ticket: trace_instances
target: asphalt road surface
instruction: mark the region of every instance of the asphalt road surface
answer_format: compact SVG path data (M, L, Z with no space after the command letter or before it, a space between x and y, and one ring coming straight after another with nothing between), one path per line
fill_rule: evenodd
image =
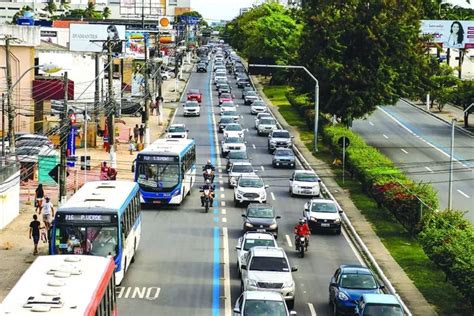
M222 136L215 133L215 124L218 120L219 112L217 94L211 81L212 71L205 73L192 73L187 89L199 88L203 94L200 117L182 117L182 108L179 108L173 123L185 123L190 132L189 137L194 138L197 145L197 181L192 192L179 207L167 207L143 210L142 238L136 258L118 291L119 312L124 315L230 315L236 300L240 294L240 280L237 274L235 245L242 234L242 213L245 208L235 208L233 202L233 190L227 189L227 176L224 169L216 174L216 200L212 209L206 215L200 205L198 185L202 184L201 167L209 158L217 168L226 161L216 155L218 148L216 137L220 140ZM312 235L307 256L302 259L296 256L295 246L289 244L293 239L293 227L302 215L304 204L308 198L290 198L288 191L288 180L293 169L274 169L271 165L271 156L267 151L267 138L257 136L254 126L254 117L250 113L250 106L243 105L241 90L236 87L234 78L230 76L235 100L239 105L242 127L249 129L246 133L247 149L253 165L269 186L267 190L268 200L282 217L279 221L279 245L285 249L292 265L298 267L298 271L293 273L297 289L295 307L299 315L333 315L328 303L328 286L331 275L340 264L359 264L358 258L344 235L322 234Z
M418 182L431 183L438 192L441 209L445 209L448 205L450 148L451 140L451 126L411 106L404 101L400 101L394 106L382 106L365 120L356 120L353 125L353 130L362 136L368 144L380 149L387 156L400 168L406 172L409 177ZM467 211L465 217L474 223L474 137L455 129L454 142L453 187L452 193L453 209Z

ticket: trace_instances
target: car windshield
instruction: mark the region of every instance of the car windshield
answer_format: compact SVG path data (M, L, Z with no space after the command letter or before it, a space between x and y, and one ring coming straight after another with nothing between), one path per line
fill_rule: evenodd
M272 116L268 113L259 113L257 117L258 119L269 118Z
M223 114L225 116L238 116L237 112L235 111L224 111Z
M264 102L260 101L255 101L255 102L251 104L254 106L264 107L266 106Z
M285 272L289 272L290 270L287 262L285 258L281 257L253 257L253 259L249 268L249 270L258 271L266 271Z
M238 164L234 164L232 168L232 172L235 173L235 172L240 173L253 173L254 171L251 165L243 164L245 165Z
M224 117L220 119L219 123L232 123L234 122L233 118L229 117Z
M284 301L264 300L246 300L244 308L242 315L245 316L284 316L288 314L286 310Z
M272 208L270 207L249 207L247 214L248 217L263 218L274 218L274 212Z
M228 155L228 159L248 159L248 157L246 151L231 151Z
M64 225L60 224L56 229L54 238L55 252L59 254L79 254L103 256L105 257L110 255L115 257L117 253L118 240L117 227L87 226L89 225Z
M260 239L246 239L244 245L243 250L247 251L251 249L253 247L257 246L272 247L276 247L275 242L274 240Z
M290 136L289 132L285 131L278 131L280 132L275 132L271 135L275 138L290 138Z
M350 273L346 273L341 275L340 286L347 289L353 289L372 290L377 288L377 284L373 276L369 274Z
M311 211L313 212L332 213L336 213L337 211L336 205L334 203L318 202L313 202L311 207Z
M221 96L221 98L231 98L231 95L228 93L222 93Z
M242 138L238 137L227 137L224 142L227 143L242 143L245 141Z
M246 94L248 96L257 96L257 93L254 91L247 91Z
M260 188L264 186L263 181L259 178L241 178L238 185L240 187L247 187L256 188Z
M169 128L169 132L172 133L182 133L186 131L185 128L186 127L180 126L172 126Z
M386 305L378 304L367 304L365 307L363 315L366 316L376 315L379 316L403 316L404 314L400 306L392 305L384 304Z
M184 106L187 107L199 107L199 104L196 102L186 102Z
M275 151L275 156L289 156L293 157L294 155L293 151L289 149L279 149Z
M260 120L260 124L267 125L275 125L275 121L272 119L268 118L264 118Z
M295 179L296 181L307 182L317 182L318 179L315 174L309 173L296 173L295 175Z
M18 155L38 155L40 152L42 147L18 147L17 149L16 147L15 153Z
M242 127L240 125L232 124L234 125L229 125L224 129L227 131L242 131Z
M180 172L178 164L156 163L140 163L138 166L138 172L137 181L140 186L144 187L148 190L159 191L168 191L173 188L178 184L180 180L179 176Z

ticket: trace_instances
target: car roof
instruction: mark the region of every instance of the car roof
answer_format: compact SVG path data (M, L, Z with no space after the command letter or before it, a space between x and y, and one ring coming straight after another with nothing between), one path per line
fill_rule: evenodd
M286 257L286 255L283 249L279 247L270 247L260 246L256 246L250 249L250 252L254 253L253 254L253 256L262 257L270 257L281 258Z
M251 165L251 163L247 161L237 161L233 163L233 166L240 165Z
M253 239L270 240L275 240L275 239L272 233L264 232L249 231L244 234L244 239Z
M273 206L267 203L249 203L247 207L248 210L250 207L255 208L272 208L273 210Z
M316 175L316 173L314 171L310 170L295 170L294 173L297 174L309 174Z
M363 294L362 297L363 297L363 301L367 304L387 304L400 305L399 301L397 299L394 295L388 294Z
M267 291L244 291L243 294L246 300L265 300L278 301L282 301L284 300L282 296L279 292Z
M331 203L335 204L335 202L333 200L321 198L314 198L310 200L310 202L323 203Z
M170 127L185 127L185 124L171 124Z
M368 268L361 265L341 265L340 268L342 273L359 274L372 274L371 270Z
M273 133L278 132L288 132L289 133L287 130L283 129L275 129L271 132Z

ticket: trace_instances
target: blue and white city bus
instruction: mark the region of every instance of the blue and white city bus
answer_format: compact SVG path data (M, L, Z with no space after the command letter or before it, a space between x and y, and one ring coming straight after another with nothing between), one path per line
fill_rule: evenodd
M106 256L113 256L115 263L115 275L116 283L120 284L129 266L133 259L140 240L141 230L141 208L139 188L136 183L129 181L93 181L85 184L66 202L57 209L51 235L50 254L55 255L68 254Z
M167 204L180 204L189 192L195 182L196 172L196 158L195 141L191 139L158 139L143 150L139 152L135 161L134 172L135 170L134 179L140 187L141 199L142 203Z

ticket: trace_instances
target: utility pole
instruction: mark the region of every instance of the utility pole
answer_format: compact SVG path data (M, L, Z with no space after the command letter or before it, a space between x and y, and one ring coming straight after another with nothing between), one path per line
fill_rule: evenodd
M148 43L148 34L144 31L143 30L144 44L144 52L145 56L144 71L144 82L145 88L144 95L145 93L144 104L144 108L145 106L144 113L141 115L144 115L143 119L144 123L145 133L145 144L147 147L150 143L150 139L149 118L149 112L150 94L148 80L149 82L148 51L147 45Z
M94 106L92 116L92 122L98 123L97 122L97 117L100 101L100 81L99 77L100 71L100 57L99 53L95 53L95 83L94 102Z
M115 116L116 106L114 97L113 92L113 65L112 50L112 46L114 42L109 40L107 44L108 50L108 66L109 64L108 73L108 93L107 95L108 99L106 103L107 105L107 114L108 112L107 121L109 139L110 151L109 149L111 163L111 167L116 168L115 138Z
M61 123L62 127L60 130L60 154L59 177L59 201L61 205L64 201L65 203L67 193L66 180L66 168L67 160L66 162L67 148L67 143L68 135L70 131L70 122L68 122L68 105L67 107L68 99L68 73L64 71L64 80L63 78L64 86L64 107L61 113Z
M2 123L2 158L5 158L5 120L4 116L5 106L5 95L6 94L2 93L2 115L1 121Z
M7 35L4 37L6 52L6 60L7 92L8 90L7 97L7 103L8 125L8 133L10 152L14 152L15 147L15 143L14 124L15 112L12 103L12 77L11 73L10 50L10 41L17 39L9 35Z

